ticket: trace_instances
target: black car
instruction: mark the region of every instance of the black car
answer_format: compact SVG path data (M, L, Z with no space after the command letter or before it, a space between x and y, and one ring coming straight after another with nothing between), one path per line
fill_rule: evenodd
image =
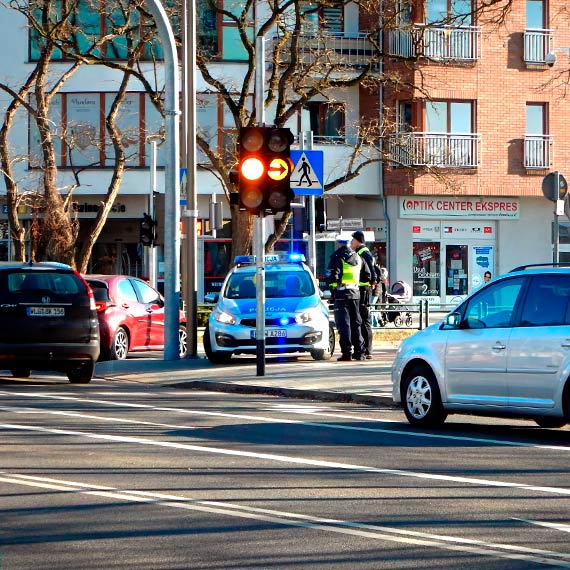
M66 373L70 383L87 383L91 380L100 349L99 340L99 327L93 293L84 278L68 265L52 262L31 263L13 262L0 262L0 363L16 377L29 377L31 370L52 370Z

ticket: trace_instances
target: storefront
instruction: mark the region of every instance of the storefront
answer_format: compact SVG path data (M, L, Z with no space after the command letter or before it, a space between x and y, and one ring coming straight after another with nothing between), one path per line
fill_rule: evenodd
M483 284L486 274L492 276L496 275L497 237L499 220L516 221L520 218L520 207L518 198L399 198L398 225L394 232L397 241L393 250L396 256L395 265L400 279L406 281L412 286L414 303L426 298L433 304L455 304Z

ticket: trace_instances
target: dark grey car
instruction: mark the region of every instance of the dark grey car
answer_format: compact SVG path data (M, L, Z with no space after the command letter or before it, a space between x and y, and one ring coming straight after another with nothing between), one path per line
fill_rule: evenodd
M49 262L36 263L2 262L0 266L0 360L2 368L10 370L15 377L29 377L31 370L50 370L64 372L71 383L88 383L92 377L95 363L99 355L99 328L92 291L82 276L67 265Z

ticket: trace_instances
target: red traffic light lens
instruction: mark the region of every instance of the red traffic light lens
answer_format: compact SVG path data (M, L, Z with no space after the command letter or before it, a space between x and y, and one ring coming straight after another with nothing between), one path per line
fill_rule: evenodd
M245 150L249 152L256 152L260 150L263 146L264 142L264 133L261 129L257 128L244 128L240 138L241 147Z
M255 157L249 157L242 162L240 166L240 174L244 179L252 181L259 180L263 176L265 169L264 164L259 158Z

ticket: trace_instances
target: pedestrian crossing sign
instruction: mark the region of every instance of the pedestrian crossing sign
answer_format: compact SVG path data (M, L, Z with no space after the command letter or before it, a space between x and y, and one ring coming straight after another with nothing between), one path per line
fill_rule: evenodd
M295 195L323 195L324 157L323 151L299 150L292 150L290 155L294 168L290 176L290 188L295 191Z

